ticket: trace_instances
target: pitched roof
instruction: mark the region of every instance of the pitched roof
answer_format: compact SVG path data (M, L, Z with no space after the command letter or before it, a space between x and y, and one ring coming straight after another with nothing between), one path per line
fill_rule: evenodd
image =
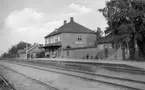
M42 44L34 43L34 46L33 44L30 48L29 46L27 53L28 52L34 48L37 47L42 47L44 45Z
M99 38L97 42L98 44L105 43L109 43L113 41L114 39L114 35L110 34L104 37Z
M45 37L45 38L61 33L93 33L91 34L96 33L94 31L83 26L73 21L73 17L71 17L71 19L69 23L66 23L66 21L64 21L64 25L63 25L56 30L52 32L46 36Z
M114 40L116 37L116 41L120 40L123 36L124 37L125 36L116 35L115 34L115 38L113 33L112 33L108 34L107 36L99 38L100 39L96 42L99 44L105 43L109 43L114 42Z

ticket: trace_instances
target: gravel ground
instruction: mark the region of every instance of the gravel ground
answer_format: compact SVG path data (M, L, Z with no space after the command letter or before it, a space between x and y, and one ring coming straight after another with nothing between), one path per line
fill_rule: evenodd
M16 90L53 90L51 89L45 85L43 85L34 80L32 80L28 78L24 77L24 76L10 70L9 69L2 66L0 66L0 72L3 77L14 87L15 87ZM10 90L8 89L0 89L1 90Z
M9 67L12 69L13 69L19 72L29 76L46 83L52 86L59 88L61 90L127 90L127 89L116 87L112 85L109 85L97 82L89 81L84 79L78 78L71 76L59 74L51 72L40 70L28 67L26 67L18 65L10 64L2 62L0 63L3 65ZM17 77L17 79L15 79L13 78L17 76L15 74L11 74L11 79L12 78L14 82L21 81L23 81L23 83L27 83L26 87L27 85L28 87L32 84L33 84L32 82L28 81L23 77ZM24 89L27 90L43 90L45 89L40 89L36 88L38 89L34 88L36 89ZM22 87L24 88L24 85L20 85L22 84L16 86L23 88ZM17 90L21 90L23 89L19 89ZM10 77L10 76L6 76L9 77Z

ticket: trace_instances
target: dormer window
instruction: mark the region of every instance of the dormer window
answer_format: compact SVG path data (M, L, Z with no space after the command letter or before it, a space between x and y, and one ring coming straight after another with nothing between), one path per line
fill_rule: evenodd
M82 41L82 37L80 36L78 36L78 41L81 42Z

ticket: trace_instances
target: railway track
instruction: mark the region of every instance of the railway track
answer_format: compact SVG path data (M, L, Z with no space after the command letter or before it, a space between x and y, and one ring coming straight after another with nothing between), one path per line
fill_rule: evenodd
M6 81L4 77L0 75L1 83L2 84L3 82L4 86L5 87L8 89L6 90L15 90L14 87L13 87Z
M105 75L97 74L89 72L77 70L63 68L57 67L51 67L53 66L46 67L34 64L30 63L32 64L28 63L27 64L25 63L11 62L11 63L24 66L26 67L30 67L36 69L45 70L43 71L53 72L61 74L63 74L67 75L81 78L89 80L103 83L116 86L126 88L130 90L144 90L145 88L145 82L141 81L128 79L126 78L122 78L116 77ZM91 76L95 77L96 78L91 78ZM73 74L74 72L78 74ZM88 75L87 77L84 75Z
M44 82L38 80L27 75L26 75L14 70L3 65L0 65L12 71L25 77L33 81L37 81L36 82L49 88L49 90L61 90L57 88L47 84ZM10 86L11 85L7 83L11 88L11 90L16 90Z

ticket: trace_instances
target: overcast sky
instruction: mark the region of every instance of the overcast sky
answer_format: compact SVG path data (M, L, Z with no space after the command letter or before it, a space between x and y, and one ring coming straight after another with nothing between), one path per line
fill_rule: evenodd
M0 55L4 52L8 50L11 46L16 44L21 41L26 41L33 44L34 42L44 44L44 36L45 36L51 32L56 28L60 27L63 23L63 20L67 20L68 23L70 18L70 17L74 17L74 21L79 23L93 30L94 30L98 27L100 27L103 31L107 25L105 19L101 13L97 11L99 8L103 8L105 5L105 0L0 0L0 49Z

